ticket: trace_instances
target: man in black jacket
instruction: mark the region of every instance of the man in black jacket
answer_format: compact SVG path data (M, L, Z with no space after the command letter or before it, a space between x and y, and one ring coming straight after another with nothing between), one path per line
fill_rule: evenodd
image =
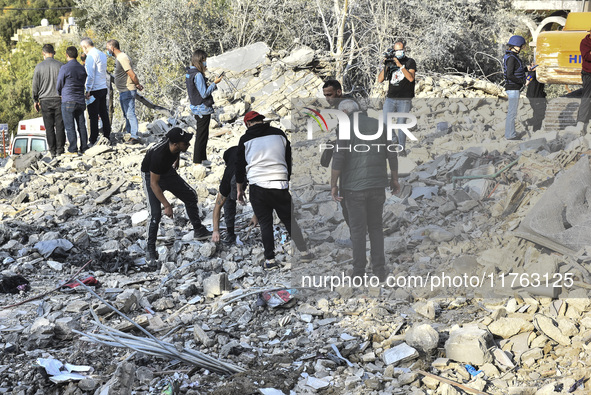
M398 181L398 167L397 154L395 150L387 139L386 133L372 141L362 140L352 130L350 140L344 140L339 136L334 154L331 175L331 195L335 201L341 201L343 197L349 211L349 224L353 249L353 270L352 277L361 277L365 275L366 259L366 235L369 234L371 249L371 261L373 274L383 281L387 280L388 270L385 263L383 226L382 228L383 206L385 199L385 188L389 185L393 193L397 193L400 187ZM360 112L358 125L360 133L368 135L374 134L379 128L379 121ZM351 115L359 109L357 103L351 100L344 100L338 109ZM389 164L391 175L388 183L387 164ZM338 180L342 178L342 190L339 191Z
M241 204L245 204L244 193L244 185L247 178L250 185L250 200L255 214L260 224L265 260L262 266L266 269L275 268L279 266L275 259L273 229L273 211L275 211L295 243L298 250L306 253L299 257L300 262L311 261L312 253L307 253L307 246L300 228L293 216L292 198L288 190L292 164L291 146L284 132L263 122L264 117L253 110L244 115L244 121L248 129L240 139L238 147L236 163L236 175L237 197Z

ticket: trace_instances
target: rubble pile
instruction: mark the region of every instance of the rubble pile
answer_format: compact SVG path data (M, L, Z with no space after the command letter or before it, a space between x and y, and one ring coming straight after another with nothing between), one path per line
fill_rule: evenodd
M387 193L384 215L387 260L394 278L467 275L486 280L475 286L400 285L389 287L310 287L297 281L306 274L337 275L350 269L351 250L338 243L350 237L339 206L329 198L329 169L321 167L318 144L327 140L329 132L308 141L305 132L293 129L288 133L293 145L294 166L291 187L298 219L317 258L307 265L289 258L293 251L284 228L276 227L277 259L285 263L285 270L263 271L263 252L258 228L246 229L253 210L248 206L238 208L239 243L230 247L195 241L181 201L173 199L174 219L163 218L157 244L162 269L147 272L145 262L147 210L139 167L148 144L159 140L172 125L193 129L195 121L186 111L177 117L141 124L140 132L145 145L96 145L80 157L56 157L32 153L8 160L0 170L0 255L3 279L24 276L30 288L0 295L0 393L28 394L237 393L459 394L464 393L535 395L588 392L591 355L590 249L586 243L589 212L587 192L591 138L568 131L545 130L531 133L525 141L505 141L500 128L505 115L496 99L420 100L413 103L418 122L408 155L400 158L401 192L396 196ZM267 46L259 45L207 60L212 72L227 64L228 84L217 91L217 125L212 125L208 154L213 163L210 172L190 164L191 153L184 154L179 172L197 191L204 224L211 227L214 200L223 171L222 151L235 144L246 129L238 118L252 108L285 125L292 109L291 95L321 96L321 78L308 69L318 58L305 49L270 57ZM211 369L191 364L194 352L204 353ZM138 325L158 339L151 345ZM548 285L534 284L535 276L549 278ZM218 366L232 367L232 375L224 374ZM524 102L519 115L529 116ZM155 348L160 341L166 352Z

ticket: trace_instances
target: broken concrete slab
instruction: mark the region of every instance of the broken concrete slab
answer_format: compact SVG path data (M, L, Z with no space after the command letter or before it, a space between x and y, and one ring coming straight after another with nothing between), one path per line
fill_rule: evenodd
M419 355L417 350L405 343L400 344L385 351L382 356L383 361L387 365L395 364L417 358Z
M493 339L491 333L475 326L467 326L465 327L456 329L451 332L449 338L445 344L446 357L455 361L460 362L481 365L491 361L492 357L489 351L489 347L493 346Z
M231 71L235 73L240 73L246 70L253 69L259 66L265 61L270 50L266 43L262 42L258 42L226 52L220 55L207 58L208 68L211 70L218 70L218 69Z
M590 225L589 220L591 216L591 207L585 203L588 187L591 183L591 169L587 158L583 157L576 164L555 180L537 203L528 213L521 223L515 234L520 237L534 242L558 252L568 255L573 255L586 246L591 245L591 233L586 231Z

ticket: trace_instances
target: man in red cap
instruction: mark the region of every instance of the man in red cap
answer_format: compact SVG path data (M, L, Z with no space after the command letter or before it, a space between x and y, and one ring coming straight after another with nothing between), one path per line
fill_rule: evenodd
M583 85L581 102L578 113L577 120L578 121L577 126L584 134L588 125L591 113L591 34L587 34L582 40L580 44L580 49L582 60L582 79Z
M171 218L174 216L171 204L163 193L167 190L183 202L190 220L194 228L195 240L206 240L211 236L211 232L202 224L199 215L197 194L194 189L185 182L175 170L179 168L180 153L188 150L193 134L185 131L180 128L176 127L171 129L163 140L148 150L141 164L142 177L150 211L150 216L147 245L150 264L155 264L157 260L156 244L158 229L162 214L161 203L164 208L164 214Z
M247 178L250 188L250 201L261 228L261 233L264 249L265 261L262 266L266 269L275 268L279 266L275 260L273 228L273 211L275 211L295 243L299 251L307 253L300 256L299 261L303 262L312 260L312 254L307 252L307 246L300 228L293 217L292 199L288 189L292 165L291 148L290 143L284 132L263 121L265 117L254 111L249 111L244 117L244 122L247 127L247 131L240 139L237 152L236 169L237 200L245 205L244 192L244 184Z

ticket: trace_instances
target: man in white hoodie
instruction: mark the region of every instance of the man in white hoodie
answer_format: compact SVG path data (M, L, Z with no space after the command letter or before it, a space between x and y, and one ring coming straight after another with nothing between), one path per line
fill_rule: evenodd
M262 268L271 269L279 266L275 259L273 229L273 211L275 211L295 243L298 250L305 253L299 257L300 262L309 262L313 258L312 254L307 252L307 246L300 228L293 217L292 199L288 189L292 165L291 148L290 143L284 132L263 122L264 117L253 110L244 115L244 121L248 129L239 142L236 160L236 172L237 200L244 204L244 186L246 179L250 185L250 201L261 228L261 233L264 249L265 261Z

